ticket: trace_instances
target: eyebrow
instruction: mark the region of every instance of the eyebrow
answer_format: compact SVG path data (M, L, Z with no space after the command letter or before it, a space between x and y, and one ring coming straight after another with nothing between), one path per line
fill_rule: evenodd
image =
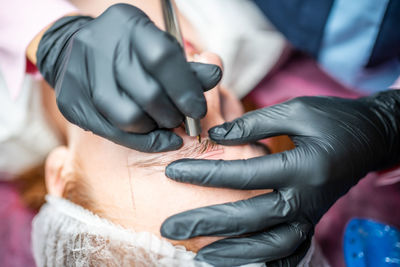
M197 141L191 142L180 149L176 151L165 152L161 153L138 153L135 158L128 159L128 167L133 168L138 167L145 168L156 171L160 170L161 166L163 171L166 166L173 161L184 158L192 158L200 156L203 154L220 149L220 146L209 138L203 138L199 144Z

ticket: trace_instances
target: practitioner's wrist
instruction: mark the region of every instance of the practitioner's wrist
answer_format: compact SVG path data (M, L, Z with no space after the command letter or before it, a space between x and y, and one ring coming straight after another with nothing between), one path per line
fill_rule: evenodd
M67 44L71 37L80 29L89 22L93 20L93 17L78 15L76 16L69 16L59 19L46 30L41 37L37 47L36 56L36 64L39 70L47 82L54 88L57 76L59 73L59 67L64 59L64 52L68 46Z
M39 44L42 38L45 33L55 22L53 21L41 30L32 40L28 45L27 49L26 50L26 56L30 62L31 62L36 65L37 59L36 55ZM75 12L73 13L68 14L65 16L74 16L79 14Z

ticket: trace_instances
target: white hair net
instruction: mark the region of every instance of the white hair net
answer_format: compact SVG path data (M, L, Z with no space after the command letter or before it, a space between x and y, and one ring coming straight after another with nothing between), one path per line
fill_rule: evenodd
M38 267L47 266L105 266L109 267L118 266L169 266L186 267L211 266L205 263L194 261L195 254L180 246L174 246L170 243L157 237L153 234L144 232L138 233L118 226L65 199L47 195L46 198L47 202L33 220L32 239L34 257ZM247 266L266 266L263 264L252 264Z

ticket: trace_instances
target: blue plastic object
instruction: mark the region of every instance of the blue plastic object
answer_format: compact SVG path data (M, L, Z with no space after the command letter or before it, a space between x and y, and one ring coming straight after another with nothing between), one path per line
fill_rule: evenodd
M348 224L345 231L344 240L344 253L346 266L351 267L389 267L400 266L400 231L394 227L371 220L367 219L352 219Z

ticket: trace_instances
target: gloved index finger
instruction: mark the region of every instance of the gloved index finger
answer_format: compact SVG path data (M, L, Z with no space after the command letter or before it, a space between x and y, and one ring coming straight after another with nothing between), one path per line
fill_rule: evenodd
M293 150L275 154L253 158L246 160L235 160L231 161L215 160L204 160L184 159L173 162L166 167L166 175L170 178L176 181L189 183L203 186L250 190L259 189L278 189L289 185L294 174L294 157L291 156Z
M134 36L135 50L145 69L159 82L175 105L184 115L199 119L205 116L207 110L205 98L203 94L203 89L200 82L192 70L184 55L184 51L173 37L159 29L153 23L148 23L142 27L136 27ZM215 73L210 73L210 75L215 75Z

